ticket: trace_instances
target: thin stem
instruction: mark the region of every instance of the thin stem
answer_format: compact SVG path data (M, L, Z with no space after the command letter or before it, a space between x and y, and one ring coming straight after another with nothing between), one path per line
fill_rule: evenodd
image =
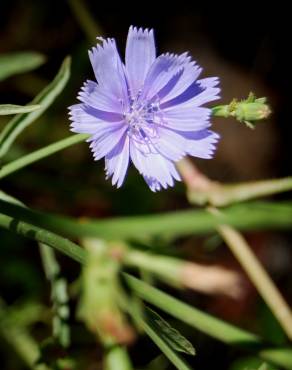
M225 206L236 202L240 202L261 197L267 196L292 190L292 177L285 178L242 183L234 184L224 184L224 185L211 181L207 189L201 189L195 188L188 191L188 198L191 203L200 205L209 204L218 207Z
M256 288L279 322L289 338L292 339L292 313L288 305L274 283L241 234L233 228L227 225L218 225L217 229L219 233L225 241L228 246L245 271ZM214 215L220 212L215 209L209 209Z
M184 158L176 165L187 187L187 194L189 202L196 205L211 205L217 207L223 207L234 203L271 195L292 190L292 177L278 179L254 181L255 182L246 182L234 184L222 184L211 180L199 171L189 158Z
M223 210L221 215L215 216L204 210L189 210L166 213L162 213L157 215L141 215L126 217L119 217L101 220L97 219L89 220L83 219L81 222L73 218L41 212L25 208L11 203L9 199L4 198L6 201L0 199L0 212L16 219L71 237L79 237L89 236L112 240L117 239L145 241L149 242L153 237L158 235L162 238L170 240L179 236L197 234L205 234L210 232L214 232L215 227L220 224L228 224L236 227L242 230L265 229L291 229L292 223L292 208L291 203L271 203L257 202L231 206Z
M85 263L86 252L76 244L67 239L63 238L58 235L46 230L18 220L14 218L1 214L0 215L0 226L14 232L15 233L34 240L52 247L70 257L74 260L80 263Z
M61 140L45 147L35 151L29 154L11 162L3 166L0 170L0 179L5 177L13 173L18 170L23 168L35 162L53 154L66 148L81 142L85 141L89 136L85 134L77 134Z

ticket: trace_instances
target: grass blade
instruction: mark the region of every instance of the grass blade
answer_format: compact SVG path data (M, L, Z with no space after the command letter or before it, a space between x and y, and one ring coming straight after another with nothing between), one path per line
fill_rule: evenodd
M47 86L35 97L31 103L33 105L37 104L41 105L40 109L34 111L29 113L23 113L13 118L4 128L0 134L0 157L4 156L18 135L28 126L34 121L53 103L57 96L61 93L65 86L69 78L70 74L70 67L71 61L70 57L67 57L62 64L58 73L52 82Z
M146 315L146 321L159 335L173 350L177 352L181 352L185 353L189 355L195 355L195 350L193 346L178 330L173 327L155 311L147 307L146 307L145 311Z
M159 348L162 352L173 364L177 369L182 370L191 370L191 369L187 364L169 345L165 340L159 333L159 332L155 330L153 326L152 326L144 320L142 318L140 322L142 328L145 332L151 339Z
M79 142L85 141L88 135L84 134L80 134L76 135L73 135L54 143L42 148L22 157L11 162L3 166L0 170L0 179L5 177L37 161L53 154L70 146L74 145Z
M37 68L45 62L45 58L42 54L35 52L22 52L18 53L11 53L0 55L0 81L1 81L13 75L30 71Z

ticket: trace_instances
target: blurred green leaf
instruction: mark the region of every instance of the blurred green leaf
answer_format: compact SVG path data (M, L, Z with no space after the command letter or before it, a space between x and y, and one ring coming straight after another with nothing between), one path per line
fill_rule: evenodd
M19 114L10 121L4 128L0 134L0 157L4 156L16 138L22 131L39 117L55 100L57 96L61 93L65 86L69 78L70 74L70 69L71 61L70 57L67 57L62 64L58 73L52 82L41 91L33 100L30 104L39 104L42 106L38 110L28 113Z
M270 310L264 302L263 301L260 307L259 306L259 311L257 315L258 319L258 322L260 326L260 331L263 336L272 343L279 345L282 345L286 343L286 336L282 328Z
M195 355L195 350L191 342L186 339L179 331L174 328L158 314L150 308L146 308L146 316L148 324L152 327L152 329L159 333L159 334L168 344L173 350L191 355Z
M265 363L263 363L261 359L257 357L252 356L248 356L246 357L240 358L233 362L233 363L230 368L230 370L277 370L277 368L269 364Z
M37 68L45 62L45 56L39 53L35 52L21 52L17 53L11 53L0 55L0 81L1 81L13 75L30 71Z
M0 115L10 115L22 113L26 113L34 111L40 109L40 105L30 105L24 106L9 104L1 104L0 107Z
M126 349L124 346L120 346L114 345L116 346L112 346L107 350L104 362L104 369L107 370L133 370L133 368L129 357Z

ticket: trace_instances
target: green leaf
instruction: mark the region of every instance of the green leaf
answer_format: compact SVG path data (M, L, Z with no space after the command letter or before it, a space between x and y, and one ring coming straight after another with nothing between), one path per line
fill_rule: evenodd
M161 333L145 321L142 321L141 325L145 332L160 349L169 360L175 365L177 369L182 370L191 370L191 369L188 365L173 349L170 345L168 341L166 341L165 336L161 335Z
M13 75L30 71L37 68L45 62L45 58L42 54L35 52L22 52L18 53L12 53L0 55L0 81L1 81Z
M58 73L52 82L41 91L33 100L30 104L39 104L41 105L40 109L29 113L25 113L18 115L11 120L4 128L0 135L0 157L4 156L16 138L22 131L39 117L55 100L57 96L61 93L65 86L69 78L70 74L70 67L71 61L70 57L67 57L62 64L60 69Z
M193 346L179 331L174 328L170 326L170 324L154 311L149 308L146 308L146 316L148 324L152 327L152 329L159 333L159 334L164 340L173 350L191 355L195 355L195 350Z
M3 104L1 105L0 106L0 115L10 115L22 113L26 113L34 111L38 109L40 109L40 105L30 105L24 106L9 104Z
M159 348L169 361L173 363L177 369L182 370L189 370L191 369L187 363L180 356L173 347L174 345L173 340L170 340L169 336L162 332L160 326L154 323L155 319L149 319L148 315L151 310L149 310L145 316L145 308L142 303L139 299L134 298L130 306L127 308L130 314L133 318L138 327L142 329ZM156 318L158 316L153 316Z

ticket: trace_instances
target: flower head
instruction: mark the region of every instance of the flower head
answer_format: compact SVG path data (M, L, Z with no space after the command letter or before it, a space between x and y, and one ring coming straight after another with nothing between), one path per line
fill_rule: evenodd
M112 184L120 187L124 180L130 160L148 184L153 192L174 185L174 180L181 180L174 163L187 155L203 158L211 158L215 149L215 145L219 138L217 134L209 130L210 124L211 109L201 106L206 103L218 99L218 78L210 78L198 79L202 70L186 52L180 55L167 53L156 57L156 53L153 30L130 27L126 47L125 64L121 61L114 39L100 39L101 43L88 52L97 82L88 80L82 88L78 96L81 103L70 107L71 128L73 132L90 134L89 142L95 161L105 157L105 169L107 178L112 177Z

